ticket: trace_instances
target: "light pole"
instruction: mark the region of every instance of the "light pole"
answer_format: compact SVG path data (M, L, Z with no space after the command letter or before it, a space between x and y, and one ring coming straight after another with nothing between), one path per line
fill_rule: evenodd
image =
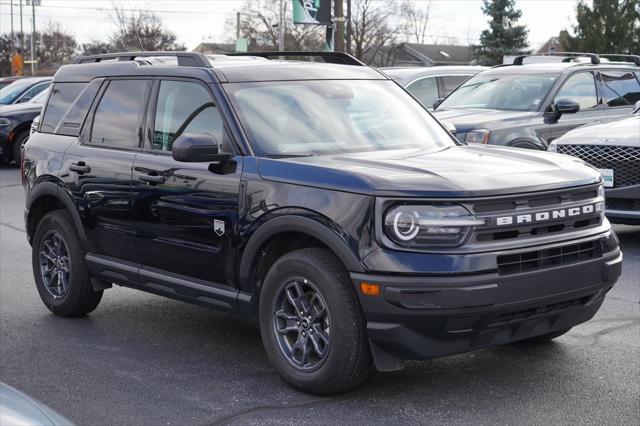
M36 31L35 14L35 9L36 3L40 6L40 0L31 0L32 12L32 26L31 47L30 45L31 51L31 75L33 76L35 73L35 35Z
M279 18L278 31L279 51L284 51L285 49L284 36L284 2L283 0L279 0Z

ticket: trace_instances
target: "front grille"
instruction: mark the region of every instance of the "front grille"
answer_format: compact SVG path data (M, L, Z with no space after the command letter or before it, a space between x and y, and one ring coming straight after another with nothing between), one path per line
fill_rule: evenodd
M486 219L488 225L475 228L471 241L472 244L484 244L500 241L529 238L534 238L552 234L564 234L587 228L599 226L602 222L603 199L598 193L598 184L585 187L575 188L512 196L501 197L485 200L479 200L465 205L478 217ZM579 208L580 212L576 215L568 214L569 210ZM584 206L591 211L583 211ZM527 219L519 222L519 218ZM563 215L553 216L560 213Z
M549 304L524 310L506 313L498 316L492 321L489 327L496 326L501 326L510 323L529 319L536 316L553 314L558 313L573 307L582 307L591 301L598 293L557 303Z
M576 263L582 261L599 257L602 255L602 247L599 241L568 245L560 247L518 253L498 256L498 273L501 275L506 275L543 269Z
M606 198L606 209L616 210L635 211L640 211L640 199L613 198Z
M640 184L640 147L632 146L592 145L569 145L557 144L557 153L565 154L580 158L598 169L612 169L614 172L614 187L622 187Z

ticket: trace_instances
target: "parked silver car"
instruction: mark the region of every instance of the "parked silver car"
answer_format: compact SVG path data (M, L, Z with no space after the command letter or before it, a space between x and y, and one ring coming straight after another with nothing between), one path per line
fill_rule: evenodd
M619 120L596 125L584 126L569 132L552 142L549 146L549 151L575 156L585 161L601 171L604 181L606 200L606 215L612 223L640 224L640 102L638 102L633 113L628 117Z
M0 382L0 425L5 426L23 425L44 426L59 426L74 425L71 421L65 418L40 402L32 398L10 386Z
M432 67L381 68L379 69L388 75L395 81L404 87L428 109L432 109L435 102L446 97L450 93L467 80L487 68L480 66L436 66Z

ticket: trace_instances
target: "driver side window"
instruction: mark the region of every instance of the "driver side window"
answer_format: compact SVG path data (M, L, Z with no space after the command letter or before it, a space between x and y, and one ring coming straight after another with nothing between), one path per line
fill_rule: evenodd
M598 105L596 90L594 75L589 72L579 72L569 77L557 93L555 97L555 101L562 99L570 99L576 101L580 106L580 111L593 108Z
M169 151L176 137L183 133L207 133L215 137L219 143L223 143L223 122L212 97L205 87L197 83L181 81L173 81L167 80L160 83L154 127L152 147L153 150Z

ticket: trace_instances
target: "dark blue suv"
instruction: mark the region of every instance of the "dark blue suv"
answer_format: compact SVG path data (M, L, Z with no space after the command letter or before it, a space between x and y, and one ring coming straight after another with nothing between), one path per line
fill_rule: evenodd
M402 368L402 359L425 359L523 340L550 340L594 316L621 272L622 257L616 237L603 214L603 191L600 173L578 160L553 154L490 146L462 146L417 101L384 75L343 54L304 54L324 63L269 59L292 53L261 53L259 57L208 57L195 53L141 52L84 57L58 71L38 129L25 145L22 175L27 196L25 216L28 239L33 248L33 272L42 302L57 316L85 315L98 307L103 291L115 284L257 318L268 358L286 382L309 393L328 394L354 388L374 366L382 372Z

